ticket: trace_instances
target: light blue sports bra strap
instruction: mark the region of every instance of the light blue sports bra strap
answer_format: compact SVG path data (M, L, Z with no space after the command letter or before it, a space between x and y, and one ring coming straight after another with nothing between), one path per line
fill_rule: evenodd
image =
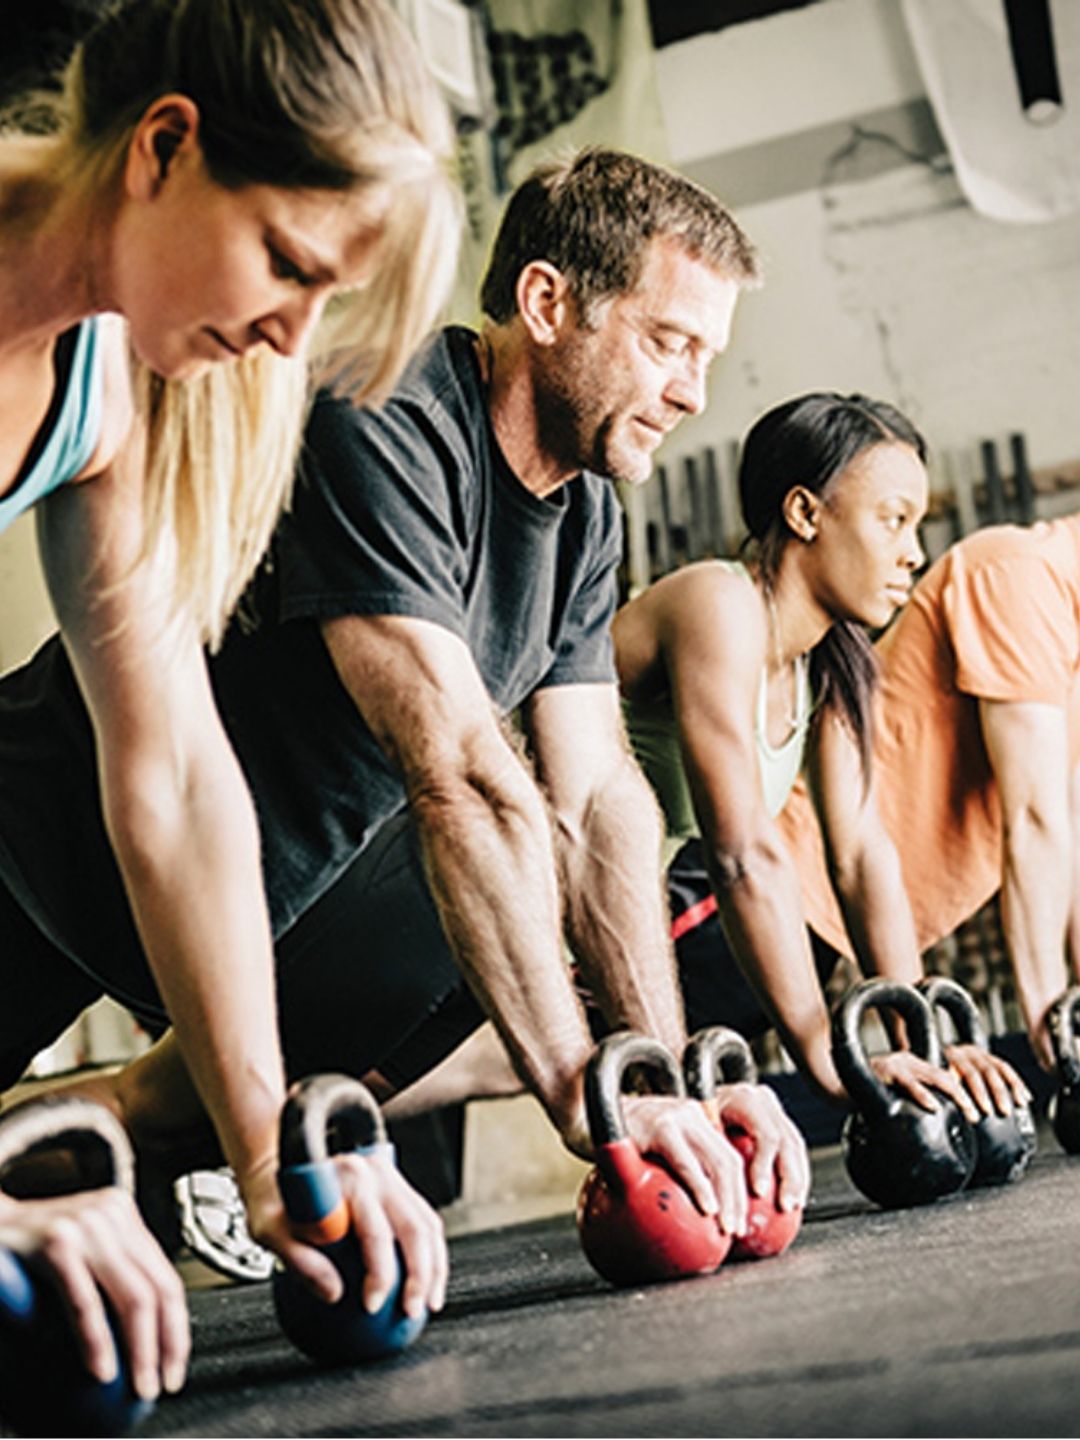
M79 324L67 375L65 389L51 431L40 448L36 462L16 487L0 499L0 530L55 489L71 480L83 470L97 447L101 432L103 403L101 336L100 320L93 317Z

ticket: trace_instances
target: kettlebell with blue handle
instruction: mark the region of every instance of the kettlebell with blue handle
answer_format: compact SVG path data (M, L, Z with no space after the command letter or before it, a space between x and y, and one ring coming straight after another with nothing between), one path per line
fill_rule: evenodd
M1071 986L1052 1006L1048 1016L1048 1026L1056 1062L1058 1087L1049 1104L1048 1113L1055 1136L1062 1147L1069 1154L1080 1154L1080 1049L1077 1042L1077 1014L1080 1009L1080 986Z
M364 1263L361 1247L355 1234L333 1155L346 1152L394 1157L376 1100L361 1082L347 1075L328 1074L310 1077L291 1086L281 1117L278 1185L295 1235L318 1248L336 1265L345 1289L338 1301L331 1305L317 1297L291 1268L277 1270L273 1278L274 1306L284 1333L302 1352L323 1365L341 1365L373 1360L401 1352L415 1341L426 1324L427 1314L407 1316L401 1302L405 1276L401 1253L397 1251L398 1276L378 1311L370 1314L363 1306Z
M643 1155L628 1136L622 1111L622 1087L630 1067L643 1067L660 1081L661 1092L686 1097L680 1064L659 1041L624 1030L604 1038L591 1058L585 1070L586 1110L596 1163L579 1190L576 1215L583 1252L598 1273L615 1285L626 1286L713 1272L724 1261L732 1241L720 1228L716 1217L702 1214L685 1188L659 1159Z
M1036 1149L1036 1129L1030 1107L1016 1104L1010 1115L982 1114L974 1127L977 1150L976 1166L968 1185L973 1188L1014 1182L1026 1172ZM926 976L915 986L934 1009L939 1008L949 1016L960 1042L976 1046L989 1053L989 1042L973 997L956 980L943 976Z
M720 1083L757 1084L757 1071L749 1044L741 1034L729 1027L716 1026L703 1029L690 1038L684 1052L683 1063L687 1089L691 1097L706 1102L712 1099ZM746 1234L733 1238L731 1259L754 1260L778 1256L792 1244L801 1226L803 1215L801 1207L790 1210L780 1209L777 1182L774 1174L770 1192L763 1196L748 1194L748 1213ZM724 1125L727 1137L743 1157L748 1176L755 1152L753 1138L740 1127Z
M929 1003L912 985L871 978L855 984L839 1002L832 1017L832 1053L837 1072L855 1107L844 1123L841 1139L847 1171L858 1190L884 1208L900 1208L925 1204L961 1190L969 1182L976 1164L976 1141L972 1127L957 1106L944 1094L935 1094L937 1108L929 1112L899 1090L884 1084L874 1071L860 1034L867 1009L892 1010L903 1018L911 1051L935 1066L942 1064L940 1046Z
M93 1376L86 1367L63 1300L48 1275L12 1251L0 1245L0 1420L21 1436L122 1436L150 1414L154 1403L137 1396L131 1384L127 1359L119 1330L109 1316L119 1365L114 1379L106 1383ZM0 1118L0 1190L5 1172L25 1157L61 1147L74 1158L81 1173L94 1172L94 1189L109 1183L134 1194L134 1159L128 1138L120 1122L105 1107L78 1097L49 1095L17 1105Z

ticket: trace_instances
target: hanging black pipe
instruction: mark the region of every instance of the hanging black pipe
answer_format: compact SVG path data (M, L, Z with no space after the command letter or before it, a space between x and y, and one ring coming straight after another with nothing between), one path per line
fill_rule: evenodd
M1056 119L1064 105L1057 66L1049 0L1004 0L1010 45L1022 106L1028 119L1040 124Z

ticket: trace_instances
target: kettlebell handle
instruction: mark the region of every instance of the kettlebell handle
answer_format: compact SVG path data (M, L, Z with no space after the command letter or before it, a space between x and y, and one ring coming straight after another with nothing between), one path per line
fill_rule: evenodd
M749 1044L742 1035L730 1027L715 1026L699 1030L688 1042L684 1050L683 1065L687 1091L691 1097L702 1101L711 1099L721 1083L756 1083L757 1071Z
M961 1043L974 1045L985 1051L989 1050L989 1041L974 999L966 989L950 977L936 975L924 977L917 982L916 988L933 1008L938 1006L949 1015Z
M643 1064L660 1077L665 1092L684 1098L686 1093L682 1074L677 1061L668 1049L658 1041L630 1031L618 1031L602 1040L587 1065L585 1075L585 1100L590 1133L594 1146L612 1144L627 1137L621 1102L623 1078L632 1065Z
M0 1116L0 1191L3 1187L4 1173L12 1163L36 1151L53 1148L60 1143L73 1150L77 1161L85 1165L91 1152L106 1162L108 1178L101 1183L116 1185L132 1196L135 1188L135 1162L130 1140L121 1122L104 1105L79 1097L56 1094L46 1095L19 1103Z
M929 1002L911 985L876 978L856 982L838 1004L832 1017L832 1047L834 1062L841 1080L859 1109L871 1117L884 1118L894 1111L899 1102L873 1071L861 1037L861 1027L867 1009L893 1010L904 1020L912 1052L938 1067L941 1063L941 1049Z
M333 1153L387 1145L385 1126L378 1106L370 1091L355 1077L332 1073L316 1075L297 1082L291 1086L281 1115L279 1139L279 1162L282 1168L314 1164L328 1160Z
M1080 1052L1077 1041L1077 1013L1080 1008L1080 985L1074 985L1067 989L1051 1007L1048 1017L1048 1027L1058 1068L1060 1082L1071 1090L1080 1087Z

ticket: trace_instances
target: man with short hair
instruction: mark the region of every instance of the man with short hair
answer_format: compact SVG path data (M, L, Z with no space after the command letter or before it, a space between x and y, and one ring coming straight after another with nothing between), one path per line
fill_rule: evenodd
M610 640L622 527L612 480L645 481L658 443L682 417L703 408L708 364L726 346L739 290L758 281L757 259L738 226L711 195L670 172L616 151L594 150L535 172L511 198L482 291L487 317L481 335L453 326L437 335L378 413L323 395L310 418L296 497L244 608L255 628L234 627L211 669L217 700L261 815L268 896L278 939L280 1024L290 1073L339 1068L364 1075L385 1097L425 1073L491 1014L516 1068L571 1150L590 1154L583 1080L593 1043L562 954L563 931L608 1023L650 1033L678 1053L685 1037L657 863L661 833L656 804L624 741ZM663 1156L706 1212L739 1231L747 1207L742 1160L701 1106L667 1096L627 1097L627 1130L641 1148ZM114 1091L137 1140L196 1112L169 1040L121 1076ZM763 1163L778 1168L788 1204L802 1201L809 1176L799 1136L769 1097L731 1086L720 1107L756 1134ZM123 966L123 993L149 1010L157 1003L144 966L119 960L112 932L109 953L80 959L105 984ZM62 880L41 876L62 929L78 944L79 923ZM508 719L517 715L525 757Z

